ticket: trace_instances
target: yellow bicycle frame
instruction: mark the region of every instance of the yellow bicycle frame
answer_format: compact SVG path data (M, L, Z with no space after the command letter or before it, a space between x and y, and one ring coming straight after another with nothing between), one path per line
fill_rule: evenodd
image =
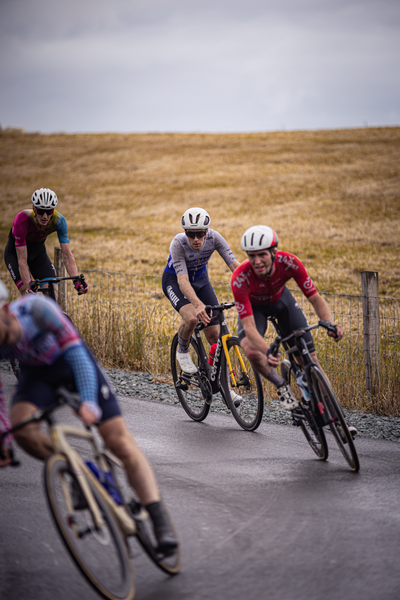
M230 334L226 334L221 337L223 349L225 354L226 360L228 366L231 385L232 388L237 388L238 386L236 380L235 375L230 358L227 345L227 339L234 336ZM238 358L243 372L248 376L247 371L241 355L237 346L235 344L234 348L236 355Z

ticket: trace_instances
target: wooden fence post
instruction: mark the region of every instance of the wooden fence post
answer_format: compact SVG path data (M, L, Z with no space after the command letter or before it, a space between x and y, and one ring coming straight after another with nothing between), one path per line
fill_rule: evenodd
M63 261L61 247L54 247L54 264L56 271L58 277L65 277L65 267ZM67 313L67 292L66 281L62 281L58 286L58 303L63 311Z
M379 309L378 286L378 272L373 272L365 271L361 273L362 285L363 319L364 352L365 362L366 384L368 396L371 398L371 394L378 392L380 381L380 330Z

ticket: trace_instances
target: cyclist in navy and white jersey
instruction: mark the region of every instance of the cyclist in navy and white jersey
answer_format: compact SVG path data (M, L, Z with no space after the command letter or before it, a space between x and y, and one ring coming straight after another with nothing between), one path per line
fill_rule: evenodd
M59 240L65 266L69 276L78 276L78 272L74 257L70 249L66 218L55 209L58 203L57 195L51 190L44 187L35 191L32 196L33 208L25 210L17 214L10 231L4 254L5 263L21 295L29 291L30 272L35 279L51 278L57 276L55 268L46 252L45 241L51 233L56 232ZM75 286L79 294L85 294L89 286L77 282Z
M170 551L177 547L177 543L168 516L162 503L154 473L147 459L138 447L127 428L114 394L97 363L72 324L54 301L41 295L27 295L11 304L7 304L8 289L0 282L0 301L3 305L0 310L0 359L18 358L21 373L12 402L10 417L12 427L30 418L37 409L44 409L57 401L56 389L61 385L78 391L82 401L78 415L86 425L96 424L107 446L123 463L129 480L151 516L160 551ZM47 435L41 432L40 423L23 428L14 434L15 441L27 452L40 460L46 460L54 451ZM4 399L0 397L0 428L7 426Z
M214 251L218 252L232 272L240 265L224 238L217 231L208 228L211 222L209 214L202 208L193 207L187 210L181 218L181 224L185 232L175 236L170 245L170 253L167 264L164 270L162 280L163 291L176 311L180 314L182 320L178 328L178 346L177 359L183 371L190 373L196 373L197 369L192 360L189 351L189 340L199 319L206 325L205 334L209 343L213 344L217 342L219 333L219 325L205 312L205 305L218 305L218 300L209 280L207 269L207 265Z

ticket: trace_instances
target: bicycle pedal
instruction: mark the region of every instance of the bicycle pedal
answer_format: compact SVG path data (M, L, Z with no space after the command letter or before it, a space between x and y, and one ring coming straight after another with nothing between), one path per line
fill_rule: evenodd
M178 389L182 389L180 390L187 391L188 389L188 384L185 382L183 382L179 380L175 383L175 388Z

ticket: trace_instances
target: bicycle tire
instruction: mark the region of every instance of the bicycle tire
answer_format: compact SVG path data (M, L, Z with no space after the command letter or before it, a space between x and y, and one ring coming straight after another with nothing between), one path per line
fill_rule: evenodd
M307 441L311 448L320 460L326 461L329 453L325 434L323 428L316 418L313 412L311 402L303 400L300 388L296 395L301 398L299 407L293 410L292 415L294 424L300 427ZM293 383L296 382L296 387L299 388L299 387L293 374L292 366L288 371L284 373L281 366L282 377L285 374L284 378L293 389Z
M178 349L178 336L176 333L172 341L170 354L172 375L176 391L180 402L185 411L192 420L199 422L204 420L209 413L212 396L211 385L209 381L205 370L202 364L197 344L192 336L189 345L191 357L198 370L196 374L190 375L183 373L176 356Z
M170 575L175 575L180 572L181 564L181 554L179 546L172 554L168 556L161 554L156 551L157 544L150 518L147 512L142 512L140 502L130 502L129 507L136 524L136 536L141 546L148 556L160 570ZM169 516L172 526L173 526L171 518Z
M237 422L244 430L251 431L255 431L261 423L263 414L264 404L262 383L259 374L253 370L240 344L238 337L234 336L227 339L227 347L236 383L235 388L228 373L228 363L224 352L222 353L221 362L221 385L226 402L234 417ZM230 393L231 389L242 398L240 405L236 407ZM238 350L245 366L244 372L237 353L236 349Z
M132 568L129 560L127 547L118 527L101 497L95 489L91 487L95 499L101 511L104 523L101 531L96 530L89 509L74 510L72 520L65 503L65 491L70 489L76 479L66 458L60 454L53 454L46 463L44 473L44 481L48 505L55 524L66 547L75 563L90 584L105 598L109 600L132 600L135 593L135 588ZM77 526L80 536L73 535L72 522Z
M321 411L322 417L327 416L329 427L343 456L353 472L358 472L360 467L358 455L353 440L352 436L348 428L346 421L339 403L326 377L318 367L310 367L310 375L314 394L320 407L323 406Z

